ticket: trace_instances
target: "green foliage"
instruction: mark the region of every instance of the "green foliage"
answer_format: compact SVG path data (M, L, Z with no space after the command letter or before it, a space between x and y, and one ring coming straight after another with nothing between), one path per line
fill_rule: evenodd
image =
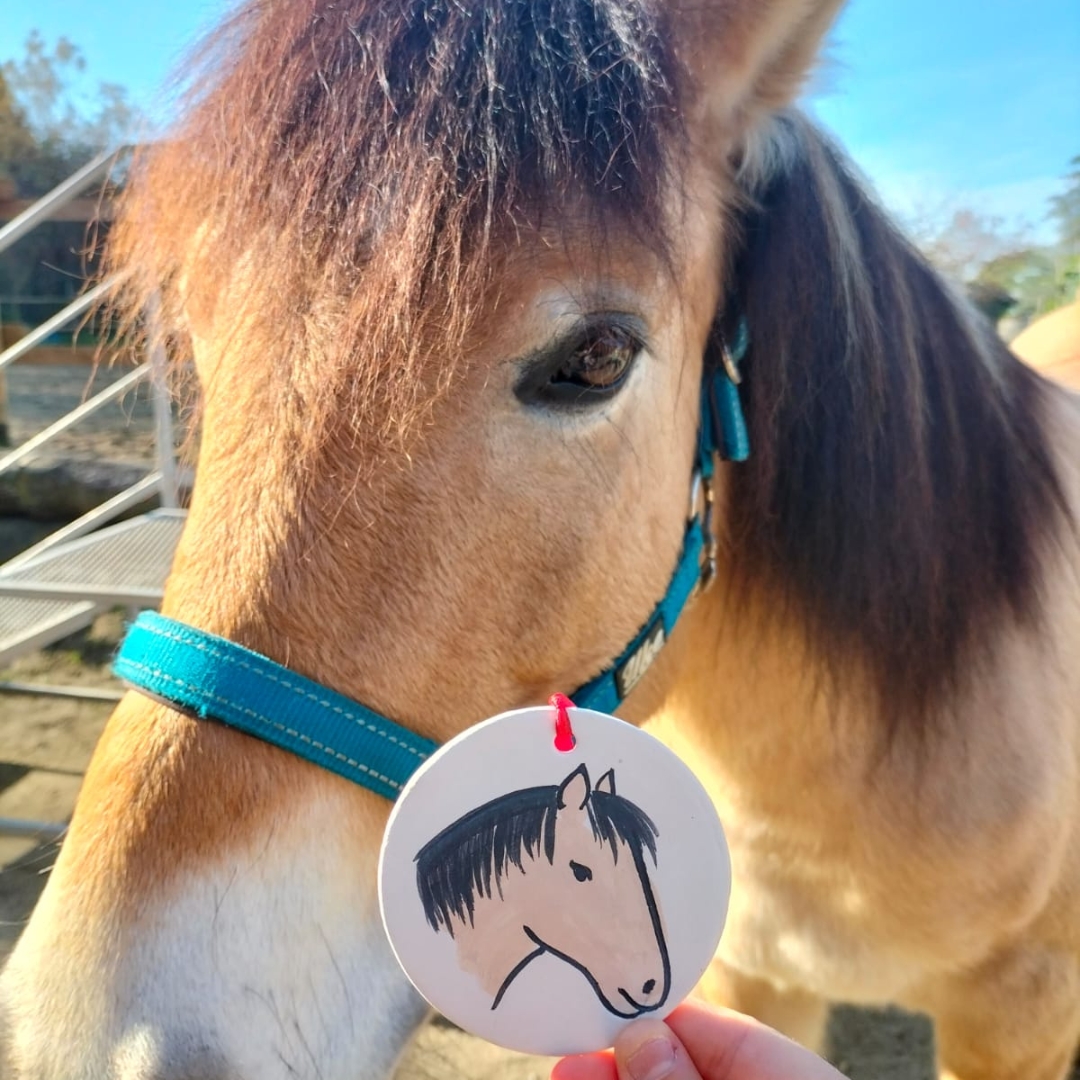
M1080 253L1080 154L1072 158L1070 163L1071 171L1066 178L1068 186L1062 194L1052 197L1050 215L1058 222L1061 232L1061 245L1074 254Z
M968 285L967 289L968 297L979 310L994 324L998 323L1016 304L1015 298L1009 291L992 283L976 280Z
M982 267L975 282L984 287L993 287L1013 298L1010 314L1025 322L1074 301L1080 283L1080 256L1063 254L1060 250L1036 247L1015 251L992 260Z
M1080 282L1080 155L1073 157L1065 191L1050 200L1049 215L1061 229L1059 243L1039 246L1023 231L1009 231L1001 219L985 216L967 208L956 209L943 223L940 216L910 222L913 238L924 254L941 271L964 284L972 300L994 322L1006 314L1025 323L1077 299Z
M0 67L0 196L12 198L18 193L20 186L17 176L22 167L20 163L37 154L37 146L24 115L15 100Z
M101 150L118 145L131 135L139 119L122 86L100 82L88 103L78 103L87 62L78 48L62 36L51 49L36 30L28 37L22 59L10 59L0 64L0 167L15 181L19 197L32 198L45 194ZM3 153L8 140L19 153Z

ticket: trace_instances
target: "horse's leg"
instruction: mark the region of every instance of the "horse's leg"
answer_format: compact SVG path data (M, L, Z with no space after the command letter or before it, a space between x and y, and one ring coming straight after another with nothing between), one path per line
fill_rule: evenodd
M716 958L698 985L696 993L712 1004L738 1010L765 1023L810 1049L820 1052L823 1045L829 1003L816 995L797 989L780 989L769 982L743 975Z
M911 1003L929 1012L935 1021L940 1076L945 1080L1062 1080L1069 1076L1080 1041L1080 959L1073 952L1047 947L1031 939L987 961L970 972L941 978Z

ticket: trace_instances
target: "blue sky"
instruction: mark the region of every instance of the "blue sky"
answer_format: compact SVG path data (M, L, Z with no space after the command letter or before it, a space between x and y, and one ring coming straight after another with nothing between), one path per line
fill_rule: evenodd
M891 207L905 215L939 218L962 204L1016 223L1027 221L1044 240L1051 235L1045 219L1046 198L1059 189L1070 158L1080 152L1080 2L1076 0L851 0L832 36L828 62L813 83L808 107L836 134ZM8 4L0 23L0 59L19 55L28 32L37 27L49 41L64 33L85 51L90 79L124 83L142 106L160 112L160 87L188 43L226 8L222 0L19 0Z

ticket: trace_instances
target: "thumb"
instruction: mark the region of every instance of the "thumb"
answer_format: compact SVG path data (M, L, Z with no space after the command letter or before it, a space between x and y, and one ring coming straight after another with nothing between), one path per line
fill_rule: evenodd
M675 1010L666 1022L651 1019L636 1021L621 1032L615 1044L615 1060L620 1080L843 1080L840 1074L815 1054L788 1040L774 1031L738 1013L713 1009L694 1003L687 1003Z
M648 1019L635 1022L621 1031L614 1045L615 1059L619 1080L702 1080L701 1076L683 1044L668 1026L659 1020ZM708 1080L720 1080L711 1076Z

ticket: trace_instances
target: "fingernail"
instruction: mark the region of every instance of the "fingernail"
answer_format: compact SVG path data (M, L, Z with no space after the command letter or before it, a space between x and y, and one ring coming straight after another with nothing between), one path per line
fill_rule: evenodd
M626 1060L627 1071L634 1080L662 1080L674 1071L676 1055L674 1046L669 1040L662 1038L655 1038L643 1044Z

